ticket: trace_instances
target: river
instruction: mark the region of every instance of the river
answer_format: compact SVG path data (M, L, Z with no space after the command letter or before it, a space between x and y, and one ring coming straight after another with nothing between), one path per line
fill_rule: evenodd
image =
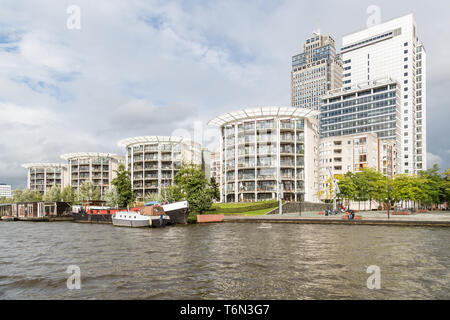
M450 230L445 228L329 225L271 224L267 229L256 223L229 223L181 226L152 229L117 228L110 225L95 225L66 222L44 223L16 222L0 222L0 299L450 299ZM381 289L371 291L366 284L368 277L367 266L376 265L380 268ZM79 266L81 288L69 290L66 283L70 275L66 272L69 265Z

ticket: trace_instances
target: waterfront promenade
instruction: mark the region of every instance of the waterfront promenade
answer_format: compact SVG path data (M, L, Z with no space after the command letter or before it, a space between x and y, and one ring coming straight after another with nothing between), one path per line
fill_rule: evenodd
M444 227L450 227L450 213L444 212L427 213L419 214L414 214L407 216L395 216L391 215L389 220L386 211L382 212L360 212L355 215L363 217L362 219L349 221L347 219L343 219L344 215L328 216L320 215L316 212L302 212L301 216L297 213L289 213L281 215L245 216L225 216L224 222L233 222L274 223L288 223L311 224L339 224L362 225L404 226L421 226Z

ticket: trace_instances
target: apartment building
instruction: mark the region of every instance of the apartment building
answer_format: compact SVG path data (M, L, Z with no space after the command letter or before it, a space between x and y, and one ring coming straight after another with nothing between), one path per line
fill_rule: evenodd
M217 152L211 152L210 162L211 160L210 169L210 177L216 179L214 180L218 183L220 180L220 151L215 151Z
M119 141L118 145L126 149L126 165L131 175L133 192L137 199L141 199L150 194L161 193L162 188L167 187L173 184L173 179L181 167L183 162L189 163L193 163L197 165L202 165L202 149L200 144L181 137L169 136L144 136L124 139Z
M110 189L112 180L116 177L115 169L117 171L119 163L124 162L124 157L115 154L91 152L80 152L76 153L70 153L61 155L61 158L67 161L68 175L69 184L78 193L83 182L87 181L91 182L100 189L102 199L106 191Z
M11 185L4 184L0 184L0 198L4 198L3 197L7 198L11 198L12 196Z
M328 35L322 35L316 32L313 37L306 40L303 46L303 52L292 57L291 86L291 107L309 108L318 111L322 96L328 91L342 86L342 64L336 52L334 39Z
M219 127L221 132L220 149L220 170L219 179L221 202L229 202L256 201L272 199L283 199L291 201L304 200L313 202L316 198L316 191L318 184L318 126L316 118L319 112L310 109L286 107L261 107L235 111L221 115L209 121L209 125Z
M68 183L68 179L67 166L63 164L57 163L28 163L21 166L27 169L27 188L31 190L38 191L44 196L50 188L54 186L58 187L61 191Z
M396 161L395 140L379 139L375 133L363 133L350 135L324 138L320 140L319 149L319 190L326 190L330 180L330 173L334 176L343 175L349 172L355 173L360 171L365 168L373 168L387 176L392 178L395 174L396 167L395 166Z
M404 173L413 173L425 169L427 164L426 153L426 53L423 44L419 41L415 19L412 13L408 15L394 19L348 35L343 37L341 51L344 71L343 78L343 87L350 89L352 85L370 81L376 79L388 77L396 81L400 93L399 97L400 113L399 133L401 138L399 148L399 170Z

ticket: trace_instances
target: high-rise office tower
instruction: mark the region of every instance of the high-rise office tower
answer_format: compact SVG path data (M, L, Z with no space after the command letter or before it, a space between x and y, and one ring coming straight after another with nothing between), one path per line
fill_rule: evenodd
M306 40L303 46L303 53L296 55L292 57L291 86L291 107L309 108L315 110L319 109L321 98L328 91L342 86L342 64L336 52L334 39L328 35L322 35L318 32L315 32L313 37Z
M369 83L373 80L389 77L396 81L400 87L400 120L398 128L400 134L399 157L399 171L405 173L413 173L426 168L426 73L426 56L423 44L419 42L417 35L417 27L412 13L343 37L341 54L344 68L343 83L344 89L365 82Z

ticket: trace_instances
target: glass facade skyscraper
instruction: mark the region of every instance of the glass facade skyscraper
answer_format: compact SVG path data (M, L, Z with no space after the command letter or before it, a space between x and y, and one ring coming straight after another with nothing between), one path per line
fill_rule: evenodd
M317 33L311 38L306 40L303 46L303 52L292 57L291 88L291 107L309 108L314 110L318 110L320 105L321 96L330 90L341 87L342 83L342 65L336 52L334 39L328 35L322 35Z

